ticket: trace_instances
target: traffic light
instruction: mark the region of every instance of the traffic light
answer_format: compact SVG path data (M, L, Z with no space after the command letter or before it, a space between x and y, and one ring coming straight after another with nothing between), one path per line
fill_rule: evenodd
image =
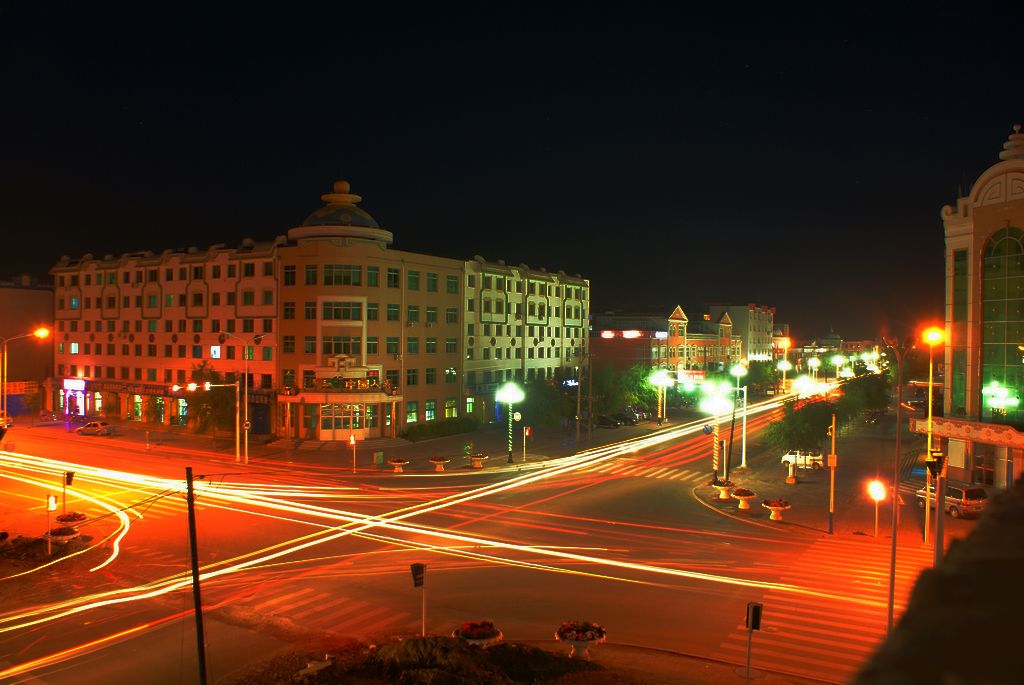
M932 477L937 478L942 472L946 457L941 450L931 450L929 456L926 460L926 465Z
M65 485L71 486L76 472L71 471L66 471L65 474Z
M354 447L356 444L356 439L354 435L355 434L350 434L349 441L349 445Z
M525 432L525 437L530 437L532 433L532 430L530 426L525 426L524 430Z
M57 499L55 495L47 495L47 511L55 511L57 508Z

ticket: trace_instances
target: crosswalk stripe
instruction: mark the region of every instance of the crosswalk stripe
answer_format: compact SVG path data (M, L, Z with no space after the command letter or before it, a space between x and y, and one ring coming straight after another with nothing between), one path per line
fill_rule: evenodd
M293 619L303 619L317 614L321 614L328 611L341 604L350 601L350 598L346 597L339 597L329 602L320 604L312 607L307 610L293 614Z
M354 601L344 605L336 611L318 618L318 622L322 623L326 621L336 621L342 617L352 613L368 606L370 606L369 602L361 601Z
M777 647L782 648L784 654L797 658L802 663L814 663L817 656L828 660L816 662L825 665L833 665L843 660L854 666L859 665L868 654L872 653L874 647L851 646L841 640L822 640L806 634L788 635L780 633L762 631L756 636L755 643L759 643L762 650L767 651L771 648ZM742 645L745 650L747 639L745 634L734 633L729 638L730 642L720 647L727 648L728 644ZM855 647L855 653L851 653L850 647ZM841 646L841 650L834 649Z
M688 476L689 472L685 471L679 471L673 475L668 479L675 480L684 479Z
M279 596L277 596L252 606L252 610L261 610L276 604L279 604L297 597L303 595L313 592L313 588L304 588L297 591Z
M334 624L331 629L337 631L350 630L369 619L391 611L389 607L377 607L360 614L352 616L346 621Z
M841 683L848 680L845 676L853 673L859 666L860 662L847 664L831 660L831 654L825 656L824 660L791 654L787 649L767 650L763 647L764 638L759 634L753 642L751 663L754 668L758 667L782 672L809 675L826 682ZM725 644L716 655L724 656L736 661L737 657L728 653L735 652L739 658L745 660L747 647L744 637L743 644ZM812 666L821 666L820 670Z
M289 612L300 607L311 605L311 602L315 606L317 602L330 595L321 593L311 596L306 596L294 602L276 607L274 610L281 613Z
M671 470L670 468L662 468L649 473L643 474L648 477L652 477L656 478L661 476L658 474L662 474Z
M401 613L392 615L387 618L362 628L363 634L370 634L374 631L381 630L381 629L394 623L400 623L408 618L408 613L402 611Z

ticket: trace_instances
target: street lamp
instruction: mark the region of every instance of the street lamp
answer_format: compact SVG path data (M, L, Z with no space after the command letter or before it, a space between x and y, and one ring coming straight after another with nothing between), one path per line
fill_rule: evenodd
M240 444L240 382L237 380L232 383L220 384L205 382L202 387L207 391L215 387L233 387L235 391L235 451L236 463L241 463ZM199 387L196 382L191 382L184 386L176 384L171 386L172 391L177 392L183 390L190 392L195 392ZM247 453L244 463L248 462Z
M658 425L662 424L667 415L667 388L675 383L666 369L657 369L649 378L649 382L656 387L658 402L658 408L657 413Z
M16 340L30 338L34 337L40 340L48 338L51 332L49 328L43 327L39 327L30 333L13 336L3 340L0 344L0 369L2 369L2 373L0 373L0 416L3 420L3 426L6 426L6 422L10 420L7 399L7 344Z
M740 393L741 389L740 384L740 379L748 373L747 367L743 364L736 364L730 368L730 374L736 378L735 396L733 402L729 449L727 455L726 462L725 479L728 480L728 472L731 461L731 455L735 424L736 404L739 400ZM746 432L747 386L742 386L743 398L743 402L741 464L741 468L746 468Z
M807 362L808 367L812 370L812 378L817 379L817 375L818 369L821 364L821 360L816 357L810 357Z
M248 408L249 400L248 368L249 356L249 347L259 345L262 341L265 335L259 334L254 335L251 340L246 339L223 331L224 336L243 342L242 353L244 364L242 390L244 398L244 463L248 464L248 434L251 426L249 418ZM236 424L236 435L238 433Z
M905 342L901 345L897 337L883 339L884 344L891 349L897 365L897 378L895 455L893 465L893 476L891 488L893 513L892 514L892 539L890 557L890 570L887 615L887 633L891 633L894 624L895 580L899 511L900 457L902 446L902 412L903 378L902 363L906 352L911 346Z
M784 359L777 364L777 369L783 373L782 382L782 393L785 394L786 392L786 373L792 369L793 365L785 359Z
M845 364L847 360L845 356L837 354L832 357L830 361L834 367L835 371L835 380L838 384L840 368Z
M931 456L933 445L933 357L934 347L944 341L944 330L934 326L926 329L922 335L922 339L929 347L929 366L928 389L927 420L927 454ZM930 502L931 472L926 468L925 507L925 517L923 537L923 542L928 545L930 524ZM937 511L937 517L942 513ZM941 545L941 540L936 542Z
M510 382L502 386L497 392L495 396L497 402L507 404L508 424L508 464L513 463L513 435L512 424L513 420L512 409L513 404L520 402L526 397L523 391L516 383Z
M878 538L879 518L879 503L887 498L887 494L885 484L876 479L869 482L868 487L868 494L875 503L874 537Z

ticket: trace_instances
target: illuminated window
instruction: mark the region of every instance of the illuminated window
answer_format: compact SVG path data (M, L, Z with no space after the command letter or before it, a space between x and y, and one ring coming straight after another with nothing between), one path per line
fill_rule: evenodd
M406 404L406 423L416 423L418 419L418 403L415 401L408 401Z
M436 400L425 400L424 407L424 417L425 421L433 421L436 417Z

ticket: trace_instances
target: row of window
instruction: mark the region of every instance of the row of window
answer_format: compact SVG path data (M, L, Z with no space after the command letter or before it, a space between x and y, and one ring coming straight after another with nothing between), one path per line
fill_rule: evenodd
M471 371L466 372L466 387L472 389L477 387L479 378L481 383L485 385L513 380L522 381L524 377L522 368L508 369L485 370L481 372ZM526 374L526 380L549 379L554 379L555 367L544 367L542 368L528 368Z
M482 289L492 289L505 292L513 292L522 294L523 281L507 278L503 276L494 276L486 274L481 276ZM541 295L562 297L562 286L529 280L527 288L527 295ZM586 290L577 286L565 286L566 299L573 299L586 300ZM476 287L476 276L470 273L467 277L467 287L472 288Z
M363 265L341 264L331 264L321 265L310 264L304 266L304 285L311 286L323 285L328 286L362 286L364 282L364 269ZM439 292L439 274L434 272L423 273L418 270L406 269L406 289L412 291L419 291L422 287L428 292ZM365 266L365 286L370 287L379 287L381 282L380 266ZM384 284L390 288L399 288L401 281L401 269L394 267L386 267ZM283 269L283 286L297 285L297 266L287 264ZM458 277L453 275L445 276L446 292L452 294L458 294Z
M59 364L57 368L58 376L65 377L99 379L111 379L159 382L159 369L135 367L94 366L88 365L83 366ZM179 369L175 370L163 368L162 382L167 384L176 383L184 385L191 376L192 370ZM250 388L273 389L273 374L255 374L249 373L247 382ZM225 383L233 383L236 379L241 380L243 375L230 373L225 373Z
M508 313L520 317L522 313L522 303L507 303L504 299L482 298L482 313L491 313L501 315ZM536 317L543 318L549 315L555 318L561 317L562 311L562 306L547 306L543 303L529 302L527 306L527 313L529 317ZM581 319L582 311L580 306L567 306L565 308L565 319ZM470 298L467 302L467 311L475 311L475 300Z
M361 411L342 405L323 404L319 409L319 428L324 431L376 428L379 420L376 406L371 404L361 407ZM437 399L423 400L423 414L420 414L419 401L407 401L405 408L406 423L417 423L421 417L425 423L437 419ZM446 398L443 405L445 418L456 418L458 414L457 398ZM390 406L384 406L384 424L390 426L393 419Z
M527 330L527 337L536 337L541 340L545 340L545 331L547 339L553 337L557 339L580 339L583 330L579 327L551 327L528 325ZM483 336L499 336L503 335L509 337L513 336L513 325L495 324L482 324ZM475 336L476 324L467 322L466 327L467 336ZM515 338L521 338L523 334L523 325L515 325Z
M138 343L134 344L120 344L120 356L148 357L183 358L202 359L204 351L203 345L163 345L163 355L158 355L159 345L150 343L145 345ZM57 354L115 356L117 348L115 343L98 343L58 342L57 347ZM236 346L210 345L207 358L212 359L236 359ZM242 360L256 360L255 346L242 346ZM260 347L259 357L263 361L273 361L273 347Z
M117 309L117 297L108 295L104 300L99 297L83 297L73 296L66 299L62 297L57 300L57 310L72 310L98 308ZM140 308L145 307L151 309L161 306L161 297L156 294L150 294L144 297L140 295L133 296L123 295L121 299L121 309L127 309L131 307ZM165 308L189 306L189 297L184 293L164 295L162 304ZM241 306L253 306L257 304L257 292L252 290L242 290L241 295ZM228 291L223 294L223 303L228 306L236 306L239 302L238 294L234 291ZM274 304L273 290L263 289L258 303L265 306ZM191 294L191 307L205 307L205 293L196 292ZM220 306L222 302L221 292L213 292L210 297L210 306Z
M97 285L117 285L117 271L113 270L97 272L94 279L91 274L74 274L58 276L58 286L64 288L66 284L71 287ZM194 265L191 267L163 268L163 282L187 281L191 272L191 280L205 280L206 265ZM148 269L128 269L121 271L121 283L126 284L154 283L160 281L160 268L150 268ZM242 262L242 277L255 277L258 270L265 277L274 276L274 265L272 261L263 261L259 262ZM226 272L226 278L236 278L238 273L238 263L228 263L225 270L217 264L211 266L211 277L215 279L220 278Z
M363 321L363 303L359 301L330 301L321 303L319 310L321 320ZM439 308L431 305L423 307L419 305L406 305L406 323L419 323L422 310L426 323L438 323ZM380 305L375 302L367 302L365 306L365 321L380 321ZM400 321L400 304L388 303L385 307L385 321ZM304 320L316 320L318 313L317 302L307 300L304 304ZM296 302L283 302L282 319L291 320L296 319L297 307ZM445 323L458 323L458 310L454 306L445 309Z
M527 349L527 359L541 358L561 359L561 347L532 347ZM499 347L484 347L479 350L479 359L488 360L492 358L492 348L494 359L503 359L503 349ZM506 347L504 353L504 359L523 359L523 347ZM477 358L477 352L472 348L467 348L465 359L472 360ZM571 359L571 352L566 350L566 359Z
M341 354L360 355L363 349L363 340L361 336L341 335L326 335L319 338L322 354ZM396 355L401 353L399 336L387 336L385 340L385 354ZM317 336L304 336L302 353L307 354L317 354ZM379 336L367 336L365 342L365 351L367 355L379 354ZM405 340L405 352L409 354L418 354L420 350L420 337L410 336ZM286 335L282 337L282 353L289 354L296 352L296 336ZM427 353L438 353L439 337L424 337L423 351ZM458 349L457 338L447 336L444 340L444 353L457 353Z
M444 369L431 367L422 369L422 377L418 368L405 368L405 386L419 386L421 377L424 385L437 385L442 379L444 384L450 385L457 383L458 377L457 370L453 367L448 367ZM385 386L392 388L400 388L400 371L396 369L389 369L385 373ZM315 371L307 369L302 371L301 382L304 389L316 389L316 380ZM296 369L282 369L282 384L286 387L296 387Z
M168 333L200 333L204 332L205 319L178 319L176 327L173 319L159 319L135 320L121 319L121 332L145 332L154 333L159 332L159 322L163 320L163 332ZM209 320L210 332L217 333L223 332L236 333L236 321L241 321L241 333L256 333L257 319L225 319L223 330L221 320L215 319ZM90 332L94 328L96 332L116 332L116 321L112 320L92 322L84 319L82 327L84 332ZM57 325L58 331L79 332L78 320L58 320ZM261 334L273 333L273 318L258 319Z

